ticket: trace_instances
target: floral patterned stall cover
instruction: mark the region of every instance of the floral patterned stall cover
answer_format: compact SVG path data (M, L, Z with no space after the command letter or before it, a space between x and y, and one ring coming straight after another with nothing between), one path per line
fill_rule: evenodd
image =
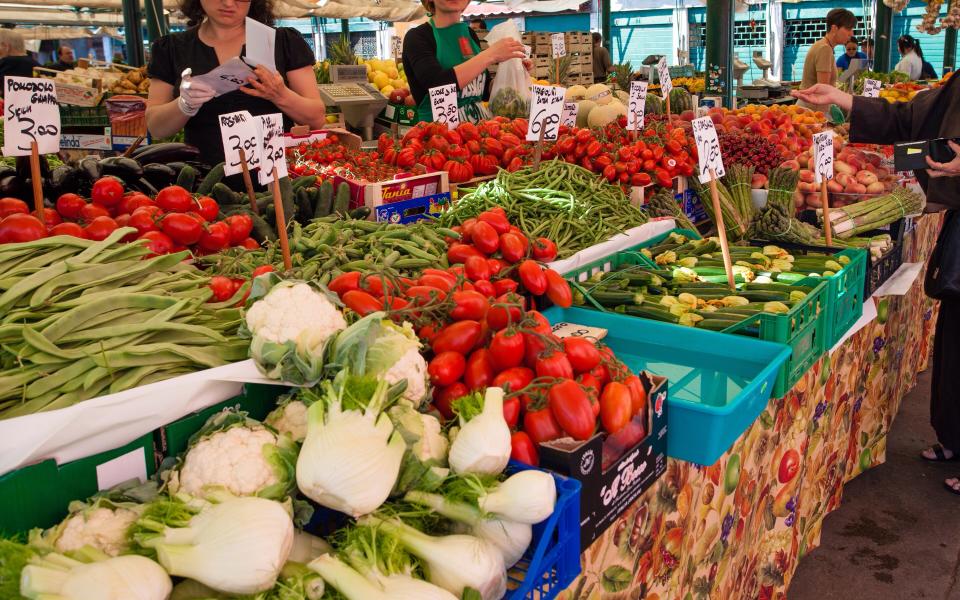
M583 574L558 597L563 600L764 599L783 598L800 558L818 545L824 516L839 506L845 482L885 461L886 435L904 397L916 383L916 373L927 369L937 308L922 292L923 272L907 296L878 298L878 317L821 360L781 399L772 399L760 417L714 465L707 467L670 459L667 471L582 557ZM937 214L918 219L917 226L904 242L904 262L925 262L934 245L941 221Z

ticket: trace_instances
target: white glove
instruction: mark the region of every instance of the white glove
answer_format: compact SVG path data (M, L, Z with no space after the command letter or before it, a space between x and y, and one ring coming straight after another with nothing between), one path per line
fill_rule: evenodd
M208 85L202 82L194 82L191 80L192 68L186 68L181 75L181 82L179 90L178 106L182 113L189 117L195 116L203 105L215 96L215 90Z

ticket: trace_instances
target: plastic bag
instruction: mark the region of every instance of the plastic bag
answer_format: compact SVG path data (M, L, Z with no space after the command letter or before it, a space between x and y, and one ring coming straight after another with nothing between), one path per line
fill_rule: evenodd
M513 58L499 64L492 86L489 107L492 114L508 118L527 118L529 113L530 91L530 77L520 58ZM503 39L512 38L518 41L522 41L521 33L513 20L508 19L492 28L485 39L490 46Z

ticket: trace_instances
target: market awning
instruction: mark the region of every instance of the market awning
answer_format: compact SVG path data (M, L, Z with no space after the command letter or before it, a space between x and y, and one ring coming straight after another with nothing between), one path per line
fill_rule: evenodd
M472 2L464 12L464 16L471 17L504 17L535 13L581 12L589 9L591 1L571 0L508 0L504 2Z
M372 20L387 21L409 21L419 19L425 15L425 11L421 3L408 0L322 0L315 2L308 0L286 0L274 4L274 11L279 18L294 18L314 16L328 18L343 19L365 17Z

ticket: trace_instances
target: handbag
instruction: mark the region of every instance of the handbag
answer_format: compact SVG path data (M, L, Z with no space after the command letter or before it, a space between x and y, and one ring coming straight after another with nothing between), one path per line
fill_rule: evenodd
M960 300L960 210L950 210L947 214L937 242L929 261L924 283L924 289L927 296L937 300Z

